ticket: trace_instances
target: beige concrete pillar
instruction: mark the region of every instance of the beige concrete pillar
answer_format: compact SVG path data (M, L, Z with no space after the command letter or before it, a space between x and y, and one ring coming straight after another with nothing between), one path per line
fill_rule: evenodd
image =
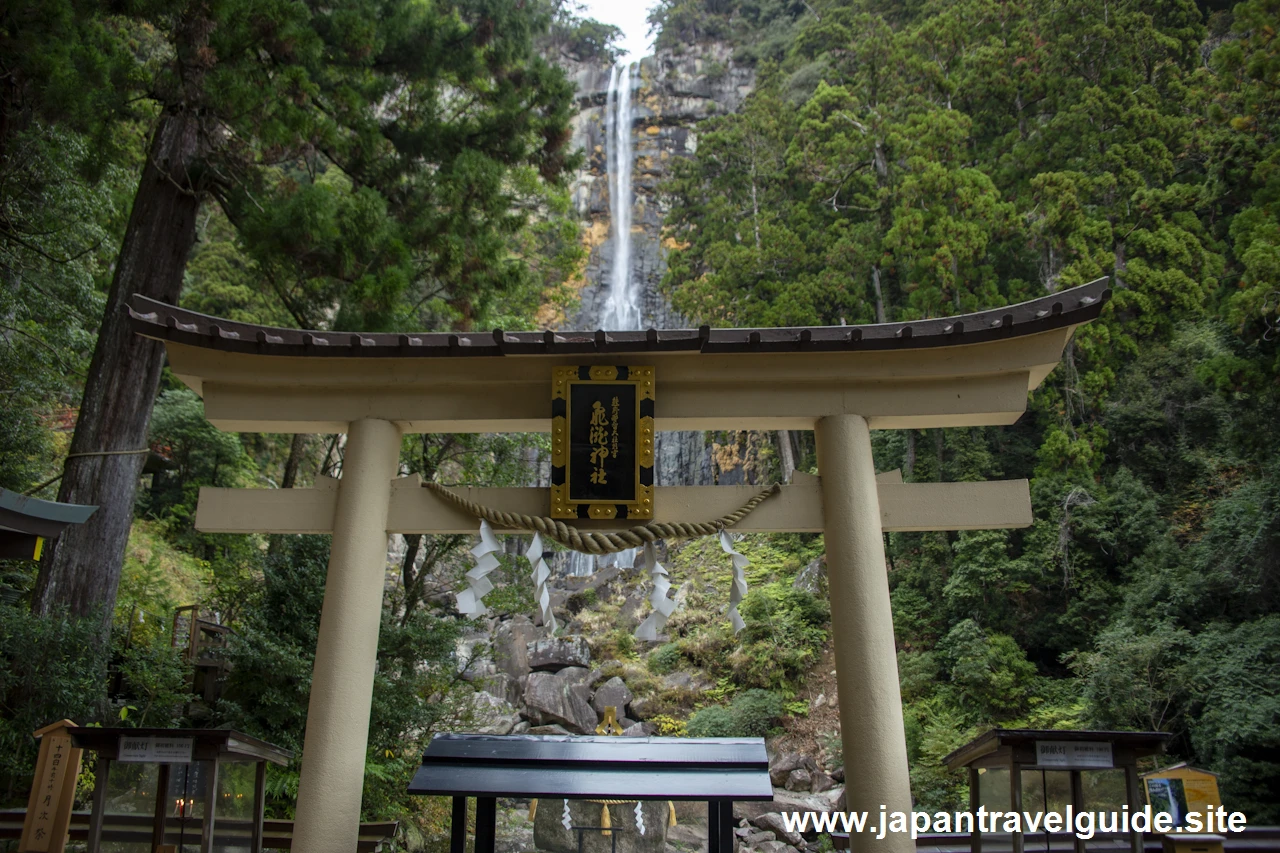
M875 474L868 425L860 415L838 415L818 420L816 430L823 502L824 529L848 810L870 812L869 828L880 822L880 809L909 812L912 806L896 656L896 651ZM881 853L914 853L915 846L909 834L889 835L877 842L873 833L851 834L851 850Z
M310 853L352 853L357 847L364 767L384 585L387 543L387 519L392 479L396 476L401 433L393 423L377 420L361 420L350 423L333 524L332 544L312 680L296 812L293 849Z

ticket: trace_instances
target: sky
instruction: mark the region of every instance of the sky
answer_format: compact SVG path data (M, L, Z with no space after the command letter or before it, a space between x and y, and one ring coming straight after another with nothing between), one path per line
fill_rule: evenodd
M644 0L580 0L584 7L582 15L608 24L612 24L622 29L624 36L620 44L626 54L624 58L636 60L650 53L650 40L647 34L648 26L647 18L649 3Z

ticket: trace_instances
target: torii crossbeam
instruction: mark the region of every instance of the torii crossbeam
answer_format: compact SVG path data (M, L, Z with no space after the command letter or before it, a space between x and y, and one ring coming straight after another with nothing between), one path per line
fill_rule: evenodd
M164 342L172 370L204 398L207 417L222 430L259 432L348 433L342 478L307 490L202 490L197 527L220 532L332 532L333 538L313 677L295 824L295 846L311 853L346 853L356 844L388 532L468 532L476 523L409 479L395 479L403 433L546 431L554 366L617 364L621 355L653 366L659 388L654 415L657 430L815 429L820 478L800 478L743 520L741 531L824 531L849 809L910 811L911 798L882 531L1020 527L1032 522L1026 481L906 485L874 471L869 430L1011 424L1025 411L1027 396L1057 364L1075 327L1097 317L1109 294L1104 279L1025 303L964 316L870 326L625 332L449 334L349 334L265 328L204 316L135 296L130 309L135 332ZM655 499L656 520L705 520L738 506L754 488L659 487ZM491 507L545 516L550 500L545 490L475 489L468 496ZM876 850L910 853L914 848L909 836L890 835ZM628 522L581 521L582 528L618 529ZM855 849L869 848L869 836L851 838Z

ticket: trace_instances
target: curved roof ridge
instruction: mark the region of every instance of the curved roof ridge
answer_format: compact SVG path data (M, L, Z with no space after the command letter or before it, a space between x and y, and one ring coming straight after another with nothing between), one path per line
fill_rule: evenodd
M955 316L866 325L712 329L705 325L697 329L616 331L503 331L459 333L362 333L291 329L242 323L183 309L138 295L132 296L128 308L134 332L149 338L215 349L263 355L350 357L444 357L695 351L706 353L749 352L803 352L904 349L961 345L1030 334L1077 325L1096 318L1110 295L1107 277L1089 283L1017 304Z

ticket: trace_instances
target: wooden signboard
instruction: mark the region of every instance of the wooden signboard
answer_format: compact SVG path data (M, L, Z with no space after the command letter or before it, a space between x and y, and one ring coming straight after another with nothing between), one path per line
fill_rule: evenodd
M582 366L554 368L552 391L552 464L551 515L556 518L583 518L600 519L629 518L648 519L653 517L654 475L654 368L643 366Z
M77 780L80 768L82 750L74 747L68 730L76 725L69 720L62 720L33 733L41 742L33 783L18 849L20 853L61 853L66 845Z

